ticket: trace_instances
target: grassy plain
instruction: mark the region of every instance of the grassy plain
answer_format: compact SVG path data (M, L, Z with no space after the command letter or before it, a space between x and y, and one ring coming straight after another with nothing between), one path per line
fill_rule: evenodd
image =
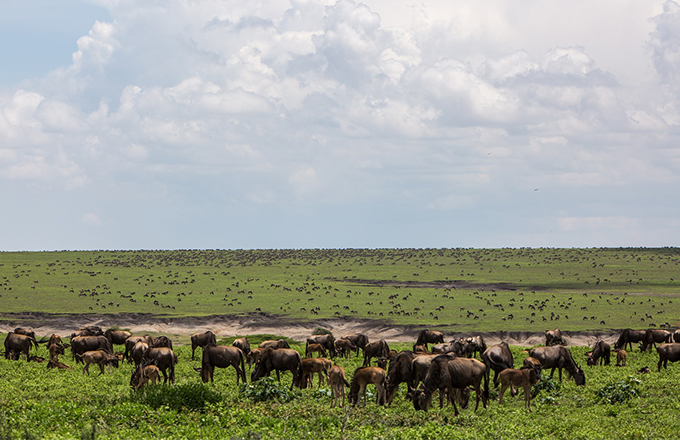
M571 331L604 331L629 327L680 326L680 248L631 249L401 249L153 251L13 252L0 253L0 312L5 315L30 311L52 314L79 313L97 314L140 313L168 316L189 316L266 314L294 320L345 318L375 319L397 324L413 324L440 328L446 331L541 331L556 327Z

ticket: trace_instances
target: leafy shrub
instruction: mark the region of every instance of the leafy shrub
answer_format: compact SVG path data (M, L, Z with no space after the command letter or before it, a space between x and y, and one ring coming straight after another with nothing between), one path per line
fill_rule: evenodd
M202 411L208 403L213 404L220 402L222 400L222 396L208 386L202 383L195 383L191 384L184 384L172 386L154 386L143 388L133 393L132 400L141 403L146 404L156 409L160 407L168 407L178 411L183 408Z
M607 385L595 392L596 396L601 403L613 404L626 402L634 397L639 397L639 390L637 386L642 382L633 376L629 376L626 380Z
M561 383L552 379L547 375L542 375L541 380L537 384L533 386L531 391L532 399L537 397L539 393L543 392L549 396L554 402L554 397L559 397L561 393Z
M239 391L241 395L254 401L255 402L261 402L273 400L276 400L280 402L288 402L294 399L297 396L285 386L278 383L271 377L264 377L250 384L242 384L242 385Z

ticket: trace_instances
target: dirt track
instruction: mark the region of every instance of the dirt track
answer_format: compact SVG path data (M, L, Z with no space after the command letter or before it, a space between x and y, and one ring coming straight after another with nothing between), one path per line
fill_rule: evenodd
M39 336L56 333L63 336L68 335L79 327L87 325L98 325L103 328L114 326L130 330L134 334L152 333L183 336L182 340L196 332L210 330L214 332L220 337L254 334L270 334L286 336L299 341L304 341L318 326L332 331L334 335L357 333L367 334L370 339L384 339L389 342L414 342L421 327L392 325L377 320L339 319L318 320L305 322L289 321L277 317L264 314L256 314L245 316L167 317L143 314L115 314L108 315L94 314L53 315L38 313L0 314L0 332L6 333L17 327L32 327ZM542 345L545 341L544 333L498 331L500 332L481 333L489 345L504 341L512 345L529 346ZM618 333L600 333L564 332L568 345L592 345L598 339L602 339L611 344L616 340ZM447 338L472 335L474 333L447 333Z

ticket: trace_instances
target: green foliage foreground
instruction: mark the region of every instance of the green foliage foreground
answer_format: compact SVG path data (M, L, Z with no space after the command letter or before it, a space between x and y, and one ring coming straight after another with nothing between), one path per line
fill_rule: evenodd
M417 412L405 398L403 385L391 407L378 407L372 402L364 408L331 408L328 387L312 389L297 390L283 399L276 398L287 391L291 378L289 372L283 375L281 386L270 380L237 388L234 370L216 370L214 384L202 384L194 369L199 363L190 361L190 347L178 347L177 383L133 392L129 385L130 366L124 365L101 376L84 376L67 355L61 360L73 366L74 370L47 370L44 363L0 360L0 439L52 438L281 439L639 439L676 439L680 430L680 364L670 364L668 370L656 371L657 354L630 352L627 367L585 367L584 356L587 347L571 347L574 358L586 369L587 385L579 388L571 381L544 380L532 402L533 413L525 412L522 392L513 398L507 393L503 407L494 399L487 409L474 413L471 406L455 418L451 406L439 409L437 404L427 412ZM340 359L350 379L361 358ZM526 355L517 347L512 347L517 366ZM637 376L634 371L644 366L652 367L653 373ZM408 344L393 344L395 349L406 349ZM37 354L46 355L42 346ZM499 394L492 389L492 398Z

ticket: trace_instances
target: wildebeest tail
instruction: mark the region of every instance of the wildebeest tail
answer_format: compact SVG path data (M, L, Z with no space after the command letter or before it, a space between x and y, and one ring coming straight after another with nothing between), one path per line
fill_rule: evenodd
M484 375L484 388L483 392L484 396L484 399L488 400L489 398L489 376L488 371L487 369L487 374Z

